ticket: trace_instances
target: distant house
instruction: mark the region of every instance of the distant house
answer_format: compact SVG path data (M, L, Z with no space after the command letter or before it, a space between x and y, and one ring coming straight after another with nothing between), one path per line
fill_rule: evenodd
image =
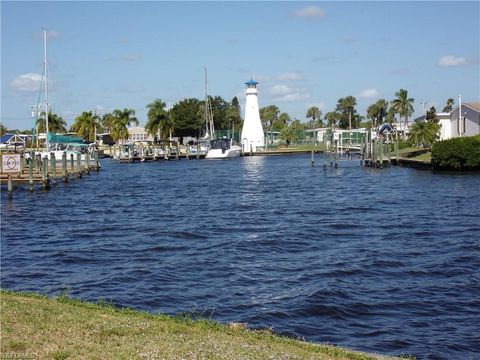
M131 142L153 142L154 138L150 135L147 132L144 127L134 126L136 127L131 127L127 129L129 134L128 141Z
M441 127L440 140L444 140L456 137L465 136L472 136L480 134L480 102L470 102L462 104L462 117L459 122L459 107L456 108L449 113L437 113ZM425 121L426 115L421 116L416 118L415 121Z
M24 148L26 143L25 136L21 136L20 134L4 134L0 139L0 148L3 149L11 149Z
M451 132L451 114L448 112L441 112L443 113L438 113L436 114L438 119L439 119L439 124L441 125L440 134L440 140L444 140L449 139L452 137ZM425 121L426 117L425 113L424 115L418 117L413 121L417 122L421 121Z
M466 103L463 103L461 109L462 113L460 121L459 118L459 106L450 113L451 117L451 133L452 137L467 136L472 136L480 134L480 102L470 102Z

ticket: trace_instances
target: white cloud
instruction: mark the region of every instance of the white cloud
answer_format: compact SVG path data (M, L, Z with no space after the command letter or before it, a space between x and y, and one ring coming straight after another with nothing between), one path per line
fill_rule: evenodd
M43 77L39 74L32 73L23 74L18 76L13 80L12 80L10 84L13 89L17 91L26 92L34 92L39 90L40 84Z
M310 95L305 89L297 88L293 88L287 85L275 85L270 88L270 95L273 97L275 101L284 102L291 102L304 101L309 99Z
M293 13L294 17L313 18L323 18L325 15L324 11L319 7L317 6L310 6L301 9Z
M375 88L364 89L358 96L360 98L370 99L373 98L378 97L379 93Z
M294 72L289 72L291 73L285 73L278 76L278 80L285 81L293 81L302 80L303 78L302 74Z
M466 58L462 57L456 57L452 55L447 55L439 59L438 64L438 65L443 67L458 66L466 65L468 63L467 62Z

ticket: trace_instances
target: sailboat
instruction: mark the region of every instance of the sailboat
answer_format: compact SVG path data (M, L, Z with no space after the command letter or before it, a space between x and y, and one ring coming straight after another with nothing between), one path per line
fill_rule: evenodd
M66 136L52 134L49 132L48 89L48 74L47 51L47 30L42 27L44 38L44 77L45 105L44 103L45 111L46 148L46 151L36 152L43 158L47 157L49 161L54 156L57 162L61 162L63 153L66 153L67 160L71 160L72 154L74 159L76 159L79 153L83 165L87 162L87 157L89 157L90 161L95 161L94 152L95 147L94 144L84 144L80 138L73 138ZM39 106L37 105L35 114L38 116L38 112ZM26 158L30 158L30 154L26 154Z
M207 88L207 71L205 67L205 113L206 133L205 138L209 140L208 150L206 155L206 159L226 159L240 157L241 151L241 147L233 144L233 139L225 137L219 138L215 138L215 133L212 109L208 95Z

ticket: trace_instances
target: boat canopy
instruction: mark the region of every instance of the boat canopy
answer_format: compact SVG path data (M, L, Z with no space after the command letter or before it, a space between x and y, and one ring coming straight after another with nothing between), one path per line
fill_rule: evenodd
M50 143L64 144L75 143L83 143L83 141L81 138L70 136L62 135L58 135L50 133L48 135L48 139Z
M222 152L230 148L230 139L222 138L224 139L215 139L210 141L210 149L222 149Z

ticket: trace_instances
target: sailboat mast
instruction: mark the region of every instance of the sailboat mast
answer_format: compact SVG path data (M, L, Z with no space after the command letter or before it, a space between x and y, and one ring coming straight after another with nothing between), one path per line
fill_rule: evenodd
M49 141L48 137L49 133L48 110L48 82L47 61L47 30L43 28L44 36L44 63L45 85L45 107L46 139L46 146L48 152L49 146Z
M209 125L208 106L208 102L207 83L207 69L205 66L204 71L204 77L205 97L205 105L204 103L205 111L205 120L206 136L209 137L210 137L209 130Z

